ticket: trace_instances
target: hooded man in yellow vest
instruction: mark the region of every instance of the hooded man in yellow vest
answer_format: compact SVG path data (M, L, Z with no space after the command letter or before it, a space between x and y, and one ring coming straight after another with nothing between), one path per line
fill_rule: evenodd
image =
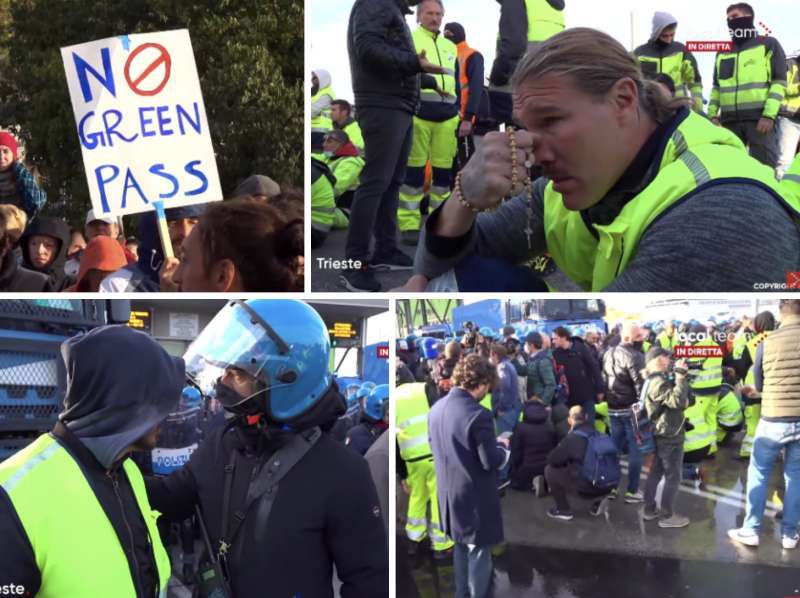
M781 107L777 127L780 153L776 173L776 178L781 179L794 160L797 153L798 142L800 142L800 51L796 51L793 55L787 58L787 83L785 99ZM795 177L800 171L800 162L795 167ZM800 176L796 182L800 187Z
M516 154L512 153L510 133L487 133L483 144L457 178L452 199L429 216L416 254L415 275L402 289L410 293L425 290L431 278L452 274L457 265L477 255L521 267L545 252L576 286L587 291L748 291L786 282L786 273L800 270L800 202L781 194L772 170L747 155L740 140L727 129L716 127L686 107L685 100L667 97L656 82L644 80L635 60L618 41L597 30L572 27L552 37L522 59L515 73L516 114L527 129L513 132ZM545 174L528 189L523 186L530 164L542 165ZM490 271L480 291L496 291ZM752 246L760 247L765 259L752 254Z
M132 450L150 450L155 447L157 427L178 404L184 382L184 360L171 356L149 336L124 326L106 326L66 340L61 347L66 383L64 410L54 428L0 465L0 532L3 538L3 556L0 560L0 581L24 586L25 595L46 598L104 596L127 598L165 597L171 565L156 526L157 512L151 509L141 472L129 457Z
M312 147L312 151L318 151L321 147L324 136L326 132L333 128L333 122L331 118L331 104L335 98L335 94L331 85L331 77L327 70L319 69L312 73L311 123Z
M744 406L744 416L746 428L746 433L742 440L739 456L743 458L749 458L751 454L756 431L761 415L761 395L755 388L755 381L753 367L756 357L757 350L771 331L775 330L776 322L773 314L767 310L756 315L753 324L755 334L747 342L743 362L747 369L747 374L744 381L744 387L742 391Z
M678 20L668 13L656 11L653 17L653 26L651 36L648 42L636 48L633 53L637 58L646 77L653 78L657 75L662 73L670 77L674 84L676 97L690 97L692 101L692 109L703 114L702 82L696 60L693 54L687 50L683 44L674 40Z
M404 183L400 186L397 217L403 243L416 247L421 221L420 205L424 194L426 164L429 160L432 167L432 176L429 194L431 210L435 209L449 197L452 180L452 168L457 149L456 131L459 125L459 98L458 52L456 46L440 32L444 11L442 0L423 0L417 7L416 17L420 26L411 33L417 53L423 54L433 63L444 68L446 73L435 75L438 90L426 89L421 90L419 109L413 119L413 134Z
M720 52L716 54L713 82L708 111L708 115L715 124L724 126L736 134L749 148L750 155L773 169L778 165L778 151L775 124L786 90L786 61L784 51L777 40L768 36L760 36L754 24L754 10L748 3L739 3L729 6L727 13L727 21L733 45L731 51Z

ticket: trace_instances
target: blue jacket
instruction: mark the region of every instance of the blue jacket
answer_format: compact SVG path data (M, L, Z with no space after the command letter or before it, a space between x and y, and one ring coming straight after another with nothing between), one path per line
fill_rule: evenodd
M492 408L495 414L499 411L505 412L514 411L519 411L521 408L521 402L519 396L518 375L512 363L509 360L505 359L496 366L498 377L498 384L492 391Z
M486 546L500 543L504 539L499 497L497 491L497 471L504 466L509 454L501 447L497 445L492 417L466 390L456 387L432 406L429 416L429 440L435 464L441 525L445 533L456 542ZM481 452L484 457L486 467L480 457Z

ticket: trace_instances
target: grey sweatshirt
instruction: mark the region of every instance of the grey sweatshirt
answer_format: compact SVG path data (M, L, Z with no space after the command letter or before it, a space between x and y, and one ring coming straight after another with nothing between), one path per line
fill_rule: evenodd
M688 200L677 203L653 223L642 236L636 252L625 270L603 291L618 292L718 292L780 290L775 288L757 288L757 284L786 282L787 272L800 271L800 229L790 218L786 208L768 192L755 184L724 183L701 190ZM515 264L522 264L546 251L543 221L545 180L539 178L534 185L534 199L531 219L532 247L530 251L522 223L526 218L526 201L524 197L513 198L495 212L480 214L472 228L461 238L445 238L430 234L442 208L429 217L416 253L415 272L431 279L449 271L466 256L473 253L501 258Z

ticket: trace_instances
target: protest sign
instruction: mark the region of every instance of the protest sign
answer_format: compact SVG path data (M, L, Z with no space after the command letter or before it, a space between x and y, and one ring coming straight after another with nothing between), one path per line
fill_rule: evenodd
M62 48L61 52L78 131L94 214L117 216L153 210L159 201L166 208L222 200L222 194L199 80L188 30L171 31L115 37Z

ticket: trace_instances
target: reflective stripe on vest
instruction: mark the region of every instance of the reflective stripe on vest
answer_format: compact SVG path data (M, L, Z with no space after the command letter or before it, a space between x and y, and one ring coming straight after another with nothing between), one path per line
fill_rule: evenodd
M467 63L470 57L478 51L470 47L464 42L460 42L457 46L459 70L459 80L461 93L459 115L463 119L467 104L468 104L470 92L470 84L467 71ZM480 81L476 83L476 93L481 94L483 82Z
M755 46L738 52L724 52L717 55L715 64L719 94L719 104L723 112L729 112L752 110L764 110L764 114L773 118L778 114L785 91L785 81L773 81L771 66L772 53L763 42ZM774 84L780 84L783 93L778 94L770 90ZM765 105L771 101L770 106Z
M784 175L780 183L781 190L786 198L791 201L792 200L800 202L800 153L795 158L789 169Z
M446 74L441 74L434 75L441 90L450 95L444 99L435 91L423 88L420 93L420 98L422 102L454 104L458 101L456 97L456 89L455 70L458 53L455 44L438 33L434 34L420 26L411 34L418 54L424 50L427 58L430 62L446 69Z
M694 426L692 430L685 432L684 445L684 450L687 452L703 448L712 444L716 437L715 433L706 422L702 403L694 403L696 404L686 409L684 413L687 420Z
M428 439L428 414L430 409L425 388L425 383L409 383L397 387L395 394L395 415L397 442L402 460L407 461L430 455L431 451Z
M311 221L312 228L321 232L328 232L334 223L336 206L335 205L334 189L325 175L321 175L317 180L312 183L311 192Z
M722 384L722 358L716 357L708 358L690 358L688 363L702 363L702 370L689 370L689 378L690 388L696 391L710 389L718 389ZM719 346L716 342L709 338L705 338L694 345L699 347L702 346L715 347Z
M118 537L79 466L65 449L50 434L44 434L30 445L0 464L0 483L9 497L33 550L41 575L41 586L37 598L61 598L65 596L110 596L124 598L137 596L129 564ZM150 509L142 476L134 462L126 458L123 466L151 539L159 581L160 595L165 596L170 573L170 560L161 542L156 523L159 513Z
M787 85L785 99L781 111L782 115L796 118L800 116L800 69L796 60L792 60L787 73Z
M800 218L800 198L795 202L781 196L773 170L747 155L741 141L731 132L723 127L717 127L699 115L683 108L684 117L670 138L661 157L659 171L652 182L642 191L628 202L612 222L607 225L592 224L598 238L592 235L579 212L567 209L560 194L553 190L552 180L547 184L544 196L544 223L547 251L561 270L571 279L587 291L601 291L623 272L636 253L641 238L652 222L664 211L700 186L725 178L749 179L773 190L775 199L789 208Z
M552 7L547 0L525 0L528 19L528 42L538 42L546 40L565 29L564 10L558 10Z

